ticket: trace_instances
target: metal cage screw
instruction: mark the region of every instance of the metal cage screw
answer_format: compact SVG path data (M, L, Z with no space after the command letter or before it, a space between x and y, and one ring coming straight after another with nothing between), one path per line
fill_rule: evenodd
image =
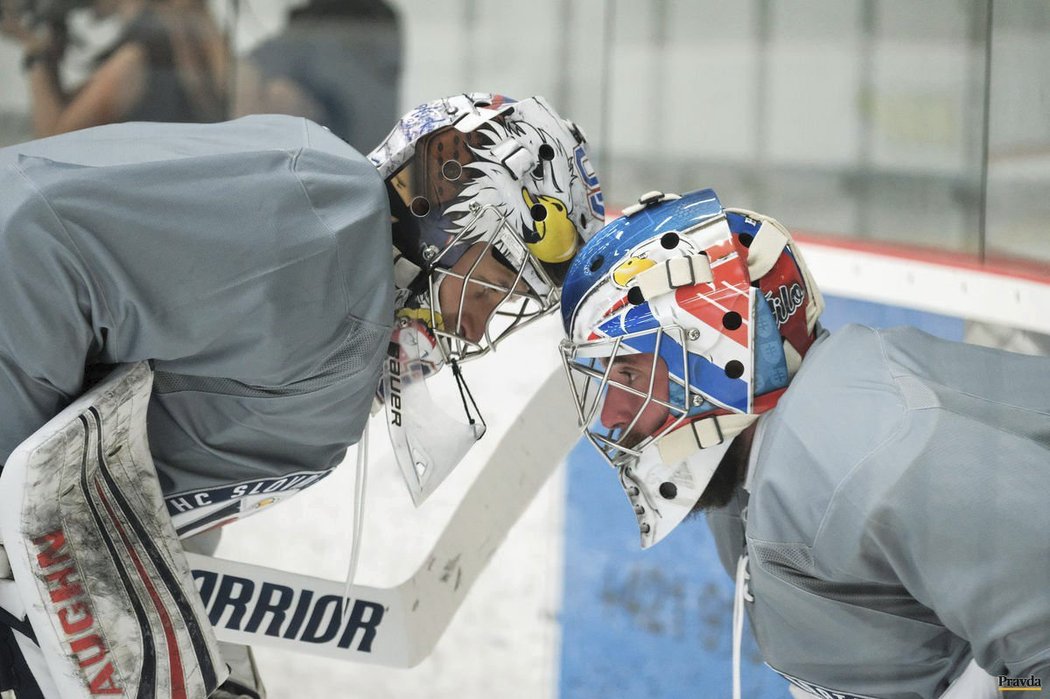
M698 394L694 394L691 399L692 406L699 406L703 404L704 400L702 395Z
M699 330L695 328L689 330L687 335L689 340L695 341L699 339L701 334Z
M434 245L428 245L422 250L422 255L425 260L429 262L435 259L439 252L438 248Z

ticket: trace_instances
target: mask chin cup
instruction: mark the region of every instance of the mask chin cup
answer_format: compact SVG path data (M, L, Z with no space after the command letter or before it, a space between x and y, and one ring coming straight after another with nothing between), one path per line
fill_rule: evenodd
M399 357L387 357L383 374L386 418L395 457L415 506L419 506L445 479L485 432L486 426L480 418L470 422L450 415L442 406L452 404L452 400L438 401L432 396L428 383L442 366L433 359L437 350L425 331L405 328L398 333L395 343L399 350Z
M659 441L645 450L634 465L624 470L621 476L621 483L638 520L641 548L649 548L662 540L689 515L713 476L732 441L732 437L727 437L723 442L705 449L696 449L682 460L666 464L658 448Z

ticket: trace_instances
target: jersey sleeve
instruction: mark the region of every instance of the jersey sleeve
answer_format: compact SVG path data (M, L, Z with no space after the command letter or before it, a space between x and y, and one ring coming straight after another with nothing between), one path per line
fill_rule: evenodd
M5 170L0 173L0 465L4 462L17 445L77 396L82 386L85 358L98 349L104 339L99 329L92 325L90 309L93 303L105 303L101 298L94 298L74 251L70 249L64 228L45 201L17 171Z

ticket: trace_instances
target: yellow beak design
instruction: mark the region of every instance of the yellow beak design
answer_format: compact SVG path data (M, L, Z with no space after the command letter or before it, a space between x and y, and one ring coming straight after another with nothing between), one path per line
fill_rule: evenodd
M619 264L613 271L613 279L616 284L622 287L626 287L629 281L642 272L655 266L655 262L646 258L632 257Z
M395 314L397 318L407 318L410 320L417 320L430 327L432 323L431 309L427 308L420 308L416 309L410 308L403 308L398 310ZM437 324L437 328L432 328L432 330L443 330L443 319L440 313L434 313L433 321Z
M535 242L528 243L529 250L540 260L547 263L560 263L571 260L577 249L577 229L569 218L568 209L562 201L552 196L540 195L534 199L525 188L522 188L522 197L532 214L534 230L539 239ZM542 212L536 207L542 207Z

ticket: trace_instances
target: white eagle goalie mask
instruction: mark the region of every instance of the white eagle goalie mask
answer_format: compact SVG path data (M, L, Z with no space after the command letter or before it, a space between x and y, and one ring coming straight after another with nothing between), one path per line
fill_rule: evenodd
M417 505L434 491L486 429L459 369L461 363L484 355L512 332L557 308L560 284L575 254L603 224L604 208L598 179L590 164L585 139L577 125L557 115L541 96L518 101L500 95L475 93L435 100L409 111L369 157L385 180L391 207L398 302L397 319L383 386L391 437L402 472ZM445 364L451 364L455 390L443 393L432 379Z

